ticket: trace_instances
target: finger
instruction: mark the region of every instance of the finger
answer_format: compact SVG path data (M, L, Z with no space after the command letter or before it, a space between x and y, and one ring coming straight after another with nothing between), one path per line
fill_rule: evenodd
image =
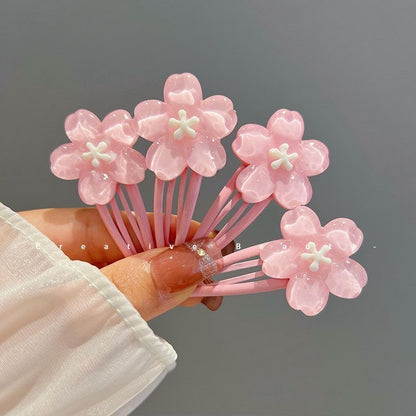
M200 297L193 297L187 299L180 305L186 307L192 307L200 303L204 304L207 308L213 311L217 310L222 305L223 297L221 296L209 296L204 298ZM228 245L221 250L223 257L235 251L235 242L231 241ZM214 279L208 278L203 281L205 284L214 282ZM218 234L217 230L212 231L212 237Z
M222 268L221 252L212 239L206 238L200 246L203 252L191 250L188 245L177 246L173 248L159 248L125 258L103 268L101 270L119 289L147 321L180 304L188 298L195 288L197 284Z
M203 298L201 297L190 297L180 304L182 305L180 306L191 307L195 306L200 303L204 304L206 307L212 311L218 310L222 304L223 300L223 296L208 296ZM201 282L204 284L208 284L216 282L210 278L206 278ZM221 255L224 255L223 251Z
M63 250L68 257L74 260L79 260L86 261L98 267L103 267L123 258L124 257L109 233L106 228L98 212L95 208L52 208L19 212L19 214L37 228ZM140 247L126 215L123 211L122 214L123 219L136 247ZM191 239L200 224L192 220L187 236L187 240ZM171 238L175 235L176 227L176 216L172 216L170 232ZM147 213L152 230L154 229L153 213Z

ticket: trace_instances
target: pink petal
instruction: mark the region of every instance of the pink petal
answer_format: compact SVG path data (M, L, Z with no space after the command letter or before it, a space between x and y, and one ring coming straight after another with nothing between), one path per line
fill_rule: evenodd
M347 259L344 263L338 264L333 262L331 266L331 270L326 280L326 283L331 293L337 296L350 299L358 296L367 282L367 275L365 269L357 262L351 259Z
M271 133L278 141L280 143L288 142L289 144L294 141L298 142L302 139L304 131L304 124L303 120L301 116L298 112L285 109L280 109L274 113L268 121L267 128Z
M159 179L166 180L174 179L180 175L186 167L186 160L185 160L183 147L176 141L170 141L164 138L159 141L154 142L147 151L146 160L147 167L154 172Z
M81 109L70 115L66 118L65 123L65 130L67 135L72 142L85 142L89 140L93 139L97 136L102 133L102 129L101 122L97 116L91 112L87 110Z
M293 210L285 212L281 220L281 230L282 234L285 239L298 239L304 237L320 234L322 229L319 218L313 210L304 206L299 206Z
M218 140L214 139L197 138L192 140L192 146L188 150L187 162L190 168L204 177L211 177L215 175L218 169L221 169L226 164L226 154L225 150Z
M318 314L326 306L329 295L329 291L324 280L301 276L299 277L295 277L289 280L286 291L286 297L288 302L291 307L297 310L301 310L305 315L312 316Z
M301 149L300 162L298 165L304 175L311 176L316 175L321 173L326 170L329 164L328 150L326 146L321 142L316 140L307 140L301 142Z
M312 199L312 187L307 177L295 172L289 175L281 175L276 182L274 196L276 201L283 207L287 209L292 209L298 206L307 204Z
M363 239L363 233L352 220L345 218L339 218L329 222L323 229L326 236L330 242L333 248L337 249L344 257L348 257L357 251L361 246Z
M167 80L164 87L164 98L167 103L182 105L196 105L200 103L202 99L202 91L201 86L197 78L193 75L189 73L185 73L181 74L175 74L170 76Z
M51 169L54 174L59 178L68 180L75 179L79 178L81 170L83 163L81 156L80 146L72 143L68 143L60 146L54 150L51 154L50 158L51 164Z
M296 248L291 246L291 242L288 240L277 240L266 245L260 252L260 257L263 261L262 270L267 276L275 278L289 278L295 275L297 270L297 263L296 259L298 254Z
M139 103L136 107L134 111L135 116L134 119L137 124L139 135L147 140L152 141L157 140L166 134L168 130L168 122L167 107L166 103L156 100L150 100Z
M210 137L220 139L228 135L234 128L237 122L237 116L235 111L233 108L233 104L231 100L224 96L218 95L216 96L212 96L204 100L201 105L201 109L203 113L202 128L207 136Z
M110 176L103 172L93 170L80 177L78 185L79 194L83 202L89 205L95 205L93 204L102 205L107 204L114 196L116 189L116 183Z
M248 124L243 126L238 130L236 138L232 144L232 148L235 154L239 159L248 164L261 164L263 161L268 160L268 152L274 145L272 138L268 130L262 126L255 124Z
M145 176L146 164L144 156L137 151L129 147L123 147L118 153L112 165L112 169L109 173L112 178L119 183L128 184L134 184L143 181Z
M241 192L243 200L248 203L253 203L260 202L268 198L273 192L275 186L270 176L269 171L264 165L249 165L238 176L236 182L236 187L239 192Z
M102 125L106 138L108 137L122 144L126 145L131 146L137 141L138 137L136 126L132 119L130 114L124 110L115 110L107 115L103 120Z

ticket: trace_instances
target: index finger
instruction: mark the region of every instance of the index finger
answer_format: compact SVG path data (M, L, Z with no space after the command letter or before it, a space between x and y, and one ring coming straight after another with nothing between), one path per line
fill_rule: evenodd
M96 208L50 208L19 212L21 216L37 228L58 246L67 256L73 260L80 260L88 262L100 268L112 263L123 258L125 258L107 230ZM136 247L139 247L139 245L125 213L121 212L123 219ZM190 224L187 239L191 238L200 224L194 221ZM172 216L171 221L171 232L173 236L176 229L176 216ZM149 221L153 232L154 227L153 214L148 212Z

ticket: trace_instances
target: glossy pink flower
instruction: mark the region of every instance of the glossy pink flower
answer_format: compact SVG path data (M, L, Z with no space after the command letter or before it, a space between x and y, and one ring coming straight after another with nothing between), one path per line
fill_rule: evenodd
M302 312L307 315L314 315L318 313L325 307L330 293L343 298L356 298L367 283L367 274L363 267L348 257L359 249L363 239L363 235L361 231L352 220L343 218L334 219L322 228L318 217L311 209L301 206L284 214L281 221L281 230L284 238L267 244L261 251L260 256L263 261L262 271L269 276L275 278L289 279L286 291L287 300L291 307Z
M285 208L290 209L307 204L312 198L312 188L308 177L322 173L329 165L328 150L324 144L316 140L302 140L304 129L303 119L298 112L281 109L274 113L268 121L267 128L254 124L243 125L237 132L237 137L232 145L233 151L241 161L248 165L238 176L236 182L236 187L246 202L253 203L262 201L273 195L276 201Z
M167 80L164 87L164 102L156 100L150 100L139 103L135 109L135 119L137 123L140 136L153 142L148 151L146 157L147 167L153 171L159 179L170 180L179 176L187 166L200 175L208 177L212 176L226 164L226 152L219 141L233 130L238 120L231 100L224 96L218 95L209 97L203 100L201 87L197 78L193 74L185 73L170 76Z
M117 183L132 184L141 182L144 178L146 166L144 156L132 149L133 144L138 140L138 134L133 121L129 113L123 110L116 110L107 115L101 122L95 114L86 110L79 110L67 117L65 124L66 133L72 143L68 143L60 146L51 153L51 170L57 176L63 179L79 179L78 188L80 197L84 203L91 205L95 204L104 205L112 199L115 193Z

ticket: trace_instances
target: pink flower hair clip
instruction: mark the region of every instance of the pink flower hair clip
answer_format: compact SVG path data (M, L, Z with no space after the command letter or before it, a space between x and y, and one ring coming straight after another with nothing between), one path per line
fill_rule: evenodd
M282 239L264 243L241 250L223 257L221 274L238 271L247 271L255 268L260 269L212 283L201 286L192 294L196 297L236 295L272 291L286 288L286 298L291 307L308 315L316 315L326 306L330 292L339 297L350 299L358 296L367 282L367 275L363 267L349 257L360 248L364 235L352 220L344 218L335 219L322 227L318 217L309 207L300 206L287 212L282 216L281 225Z
M152 100L143 101L136 106L133 119L126 110L115 110L101 121L88 110L78 110L66 119L65 130L72 143L61 145L51 155L51 172L63 179L79 179L78 190L83 203L96 206L105 225L125 257L143 250L171 245L189 244L187 237L201 187L203 177L212 177L226 164L226 154L220 140L231 133L238 120L230 98L218 95L203 99L200 83L194 75L186 73L168 77L164 89L164 101ZM316 214L305 206L312 199L312 188L308 177L322 173L329 166L328 149L318 140L303 140L304 124L299 112L280 109L273 114L265 127L254 124L243 125L238 131L231 148L242 163L223 188L205 215L189 247L199 254L198 241L219 227L214 243L222 250L247 228L273 200L287 210L281 221L282 239L255 245L224 256L214 262L217 281L199 284L192 297L237 295L286 289L288 305L308 315L315 315L325 307L330 293L345 298L357 297L368 280L363 267L349 257L359 249L364 236L353 221L345 218L336 219L322 227ZM154 175L154 235L150 225L140 187L148 168ZM145 157L132 147L140 136L151 142ZM170 241L171 217L174 212L174 200L176 204L177 223L174 241ZM122 209L127 217L130 231L124 223Z
M282 109L275 112L268 121L267 128L254 124L243 125L237 132L237 136L232 145L233 151L242 162L240 166L220 193L205 216L195 236L197 239L211 232L239 203L239 207L229 221L221 230L215 239L220 248L224 247L246 229L273 199L283 207L288 209L307 204L312 196L312 189L308 177L322 173L329 166L328 150L324 144L316 140L302 140L304 129L303 119L298 112Z
M142 154L131 148L139 137L133 119L127 111L117 110L107 115L101 122L95 114L86 110L79 110L67 117L65 124L66 133L72 143L61 145L51 153L51 170L58 177L64 179L79 179L78 190L81 200L88 205L96 205L102 219L111 235L116 242L124 256L138 253L123 220L115 198L116 193L120 199L142 248L154 248L153 237L143 201L137 184L144 180L146 168L145 159ZM134 218L120 184L124 184L133 206L136 216ZM115 223L109 211L108 203L115 217Z
M156 245L160 247L168 245L173 196L177 178L180 178L177 200L177 227L175 245L184 243L192 219L201 185L202 177L211 177L226 164L226 153L220 141L234 129L237 121L237 116L230 99L220 94L203 99L201 85L194 75L186 73L168 77L164 87L164 101L150 100L139 103L136 107L134 113L140 136L152 142L146 156L146 165L155 175L154 198L154 218ZM187 186L187 176L190 180ZM165 198L165 184L167 189Z

